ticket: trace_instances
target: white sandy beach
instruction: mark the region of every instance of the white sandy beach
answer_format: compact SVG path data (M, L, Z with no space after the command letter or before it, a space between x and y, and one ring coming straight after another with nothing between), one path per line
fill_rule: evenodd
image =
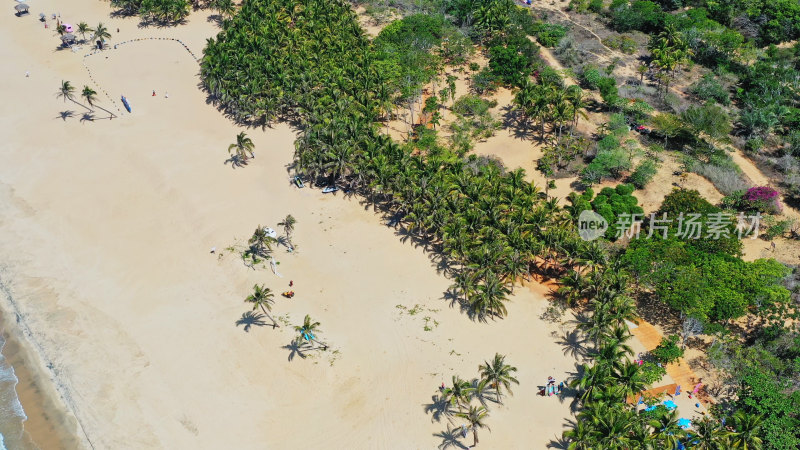
M197 56L217 26L202 12L194 12L187 25L171 28L137 28L138 19L112 19L108 2L35 0L28 17L14 17L11 2L0 19L0 74L4 82L0 87L0 266L16 305L2 298L4 312L19 315L22 329L30 331L28 345L41 356L38 370L45 370L79 425L74 432L97 449L342 448L435 448L448 421L435 422L425 408L441 383L456 375L469 379L478 376L478 365L499 351L517 368L520 384L502 407L490 403L489 427L480 434L482 448L542 448L559 434L569 414L569 402L535 395L549 374L563 380L576 363L556 342L560 327L538 319L547 305L540 288L518 288L510 301L507 320L475 324L442 298L449 284L423 251L400 237L359 200L291 186L286 167L292 160L294 133L287 125L246 131L256 144L256 158L244 169L225 165L226 149L240 129L212 107L198 88L197 64L178 42L160 39L129 43L85 59L98 85L93 85L82 62L86 52L55 51L60 42L52 27L45 30L37 14L59 12L68 24L105 22L112 34L111 44L146 37L181 38ZM263 283L277 294L287 289L291 279L297 294L291 301L277 295L273 313L297 325L306 313L321 322L322 338L338 352L289 361L292 327L254 326L247 332L235 323L249 308L243 301L255 283ZM224 248L247 239L258 224L274 227L288 213L297 218L295 255L277 249L281 279L267 269L251 270ZM101 89L116 99L125 94L134 111L111 121L98 108L95 121L82 120L82 107L54 96L62 80L70 80L77 90L88 84L100 93L99 105L115 112L121 105L111 103ZM423 308L417 316L404 313L398 306ZM74 111L74 116L61 119L62 111ZM425 316L433 329L425 332ZM222 256L208 253L213 245Z

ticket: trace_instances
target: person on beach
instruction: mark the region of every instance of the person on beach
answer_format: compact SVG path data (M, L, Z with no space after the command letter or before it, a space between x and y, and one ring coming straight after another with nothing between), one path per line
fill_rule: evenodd
M215 245L214 247L211 247L210 252L212 254L214 254L216 250L216 249Z
M291 288L293 285L293 280L290 280L289 285Z
M167 91L165 94L165 98L169 98L169 95Z
M156 93L154 89L152 92L152 96L156 96Z

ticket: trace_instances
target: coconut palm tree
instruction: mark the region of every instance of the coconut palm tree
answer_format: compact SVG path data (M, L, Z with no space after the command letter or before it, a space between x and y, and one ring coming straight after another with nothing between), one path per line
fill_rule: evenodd
M278 223L279 226L283 226L285 235L288 243L289 243L290 247L293 247L291 240L291 234L294 229L294 225L296 224L296 220L293 216L289 214L284 219L284 220Z
M92 102L96 101L96 94L98 93L88 86L84 86L82 92L81 91L81 96L86 99L87 103L91 106L94 106Z
M305 315L303 325L293 327L298 334L295 340L295 342L299 344L305 341L310 343L314 342L323 350L327 350L328 345L319 341L316 336L319 332L318 328L321 324L312 320L310 315Z
M693 445L692 449L705 450L721 450L729 447L727 440L727 434L718 421L704 416L703 419L694 423L694 435L692 441L697 443Z
M474 440L473 447L477 446L479 441L478 436L478 428L484 428L491 429L483 422L489 414L485 407L481 406L470 406L469 411L456 413L456 416L467 420L472 431Z
M747 450L760 450L763 446L763 442L759 435L763 420L763 416L747 413L742 410L738 410L732 416L735 432L730 433L730 442L733 448L739 448Z
M570 450L591 450L597 448L596 442L597 438L596 431L592 422L582 420L578 420L569 429L562 432L562 437L569 442L567 449Z
M518 380L510 374L517 371L515 367L505 364L505 355L501 355L496 353L492 362L484 362L484 364L479 366L482 378L489 381L495 389L498 403L501 403L501 391L503 386L511 395L513 393L510 388L511 383L519 384Z
M248 154L250 158L254 156L254 144L251 139L247 136L245 132L241 132L237 135L235 143L229 145L228 149L229 153L242 160L248 160Z
M653 431L653 436L660 445L660 448L672 449L677 448L680 441L687 433L679 426L679 416L677 410L674 410L664 413L657 418L650 421L649 424Z
M267 257L272 250L272 245L277 241L268 235L265 228L259 225L255 230L248 242L251 246L249 252L256 256Z
M468 381L464 380L457 376L452 376L452 386L444 389L443 394L444 398L453 406L457 406L460 408L469 404L474 388L472 384Z
M234 14L235 10L235 6L233 0L214 0L213 4L215 9L223 18L230 17Z
M93 40L104 40L111 37L111 35L105 25L104 26L101 21L94 29Z
M83 22L80 22L77 27L77 30L81 35L84 42L86 41L86 34L94 31L89 27L87 23Z
M265 315L273 322L273 328L279 327L278 323L275 320L269 313L274 302L274 295L269 288L265 288L263 284L261 285L257 284L253 286L253 293L248 296L245 301L253 304L253 310L260 308Z
M60 88L56 95L59 97L64 99L64 101L69 100L74 101L74 95L75 89L69 81L62 80Z

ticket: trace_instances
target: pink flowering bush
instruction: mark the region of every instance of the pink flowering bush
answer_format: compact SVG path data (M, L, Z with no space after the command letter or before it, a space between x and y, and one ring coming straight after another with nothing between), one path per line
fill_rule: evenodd
M749 208L761 212L773 214L781 213L782 209L779 199L779 192L772 188L767 186L757 186L747 190L743 198Z

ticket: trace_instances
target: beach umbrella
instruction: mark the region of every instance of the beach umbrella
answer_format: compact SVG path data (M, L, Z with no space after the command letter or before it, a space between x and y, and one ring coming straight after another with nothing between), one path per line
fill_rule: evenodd
M28 5L24 3L21 3L15 6L15 10L19 12L27 12L29 8L29 6Z
M73 34L69 33L62 35L61 39L63 43L73 42L77 39L76 38Z

